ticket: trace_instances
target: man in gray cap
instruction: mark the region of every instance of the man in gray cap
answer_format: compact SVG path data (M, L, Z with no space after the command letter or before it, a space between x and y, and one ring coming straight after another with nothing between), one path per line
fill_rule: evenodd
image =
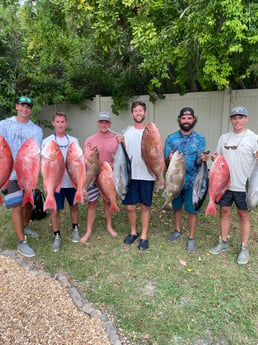
M114 158L117 148L118 144L115 135L109 132L108 128L109 129L111 125L111 118L110 114L106 111L101 111L98 116L98 127L99 131L93 135L88 138L85 142L84 148L89 144L97 147L99 155L99 168L103 162L106 161L113 167ZM89 205L88 203L87 218L87 227L86 232L82 238L81 236L80 242L85 243L91 235L94 223L96 216L98 200L101 194L95 182L87 190ZM112 237L117 237L117 233L115 231L112 227L112 215L109 208L110 206L108 202L103 199L104 205L104 212L106 217L107 227L108 232L110 233Z
M249 254L247 245L250 233L250 228L249 215L246 200L246 192L245 187L247 178L251 175L255 162L258 157L257 135L245 126L248 121L248 112L245 106L238 106L230 110L230 120L233 130L225 134L220 137L217 145L216 152L210 157L213 161L217 155L223 155L228 165L230 172L230 186L218 203L220 207L220 217L221 237L217 245L210 250L210 254L218 254L229 249L229 243L228 239L230 224L230 220L233 202L235 202L237 208L240 226L241 246L237 259L237 264L247 264L249 258Z

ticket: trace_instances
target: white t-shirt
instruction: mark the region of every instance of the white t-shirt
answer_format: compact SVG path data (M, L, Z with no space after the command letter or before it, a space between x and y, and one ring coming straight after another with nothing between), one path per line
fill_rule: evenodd
M128 156L131 161L132 177L132 179L137 180L142 180L155 181L155 177L149 173L149 172L145 163L142 158L141 153L141 144L142 136L144 129L136 129L136 128L132 126L126 131L124 135L125 141L125 145Z
M255 154L258 148L257 139L257 135L249 129L247 129L243 132L238 134L231 132L224 134L220 137L217 147L216 152L223 155L229 167L230 172L230 176L231 182L229 190L234 191L245 191L246 180L251 174L255 164ZM223 146L237 146L237 149L227 149Z
M42 144L42 148L43 148L45 144L52 140L56 141L63 155L64 159L65 163L66 162L66 158L67 152L69 147L72 142L76 142L79 146L79 142L78 139L74 137L67 134L63 137L57 137L53 134L43 140ZM65 173L63 178L62 181L61 188L69 188L73 187L72 182L71 184L70 178L68 174L67 169L65 169Z

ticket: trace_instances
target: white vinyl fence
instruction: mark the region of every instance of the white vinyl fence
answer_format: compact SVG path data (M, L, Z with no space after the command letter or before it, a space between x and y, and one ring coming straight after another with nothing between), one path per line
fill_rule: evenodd
M60 104L52 106L44 106L40 114L40 118L51 121L53 116L56 111L64 111L67 115L69 128L71 129L70 134L78 138L82 147L86 139L98 130L97 123L97 118L99 111L109 111L112 115L112 124L111 128L116 131L120 131L129 126L132 122L130 111L130 106L133 101L138 100L145 102L147 105L147 122L152 121L159 127L163 144L167 135L179 129L178 128L177 117L181 108L188 106L193 108L198 119L195 129L206 137L207 144L206 149L214 153L218 139L221 134L230 130L231 126L229 119L229 112L231 108L240 105L246 106L249 112L248 127L258 135L258 116L257 112L258 106L258 89L253 89L249 90L240 90L234 91L230 90L226 90L222 92L205 92L191 93L181 96L178 94L169 94L165 95L165 99L158 99L154 104L150 102L148 96L143 96L132 98L129 104L128 110L120 111L119 116L112 114L112 97L107 97L97 96L91 101L85 101L86 108L83 110L78 107L70 104ZM43 128L45 137L51 133L51 129Z

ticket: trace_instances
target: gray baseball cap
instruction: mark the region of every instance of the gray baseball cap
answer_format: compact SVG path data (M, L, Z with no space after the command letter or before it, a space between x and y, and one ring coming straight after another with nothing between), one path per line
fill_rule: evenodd
M248 112L246 108L247 107L241 106L237 106L239 107L232 108L230 112L230 117L236 115L241 115L248 116Z
M111 122L111 117L109 112L103 111L99 113L98 121L107 121Z

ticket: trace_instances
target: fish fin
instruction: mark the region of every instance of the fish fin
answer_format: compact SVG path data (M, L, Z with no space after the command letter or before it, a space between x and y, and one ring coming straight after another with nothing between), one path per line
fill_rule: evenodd
M47 195L44 205L43 210L46 211L47 209L51 209L56 210L57 208L56 201L53 194L52 196L48 195Z
M62 183L62 179L56 188L55 191L55 192L60 193Z
M6 189L9 182L9 177L7 180L1 187L2 190Z
M206 210L205 215L207 215L211 214L215 217L213 218L216 218L216 206L214 202L209 202L207 207Z
M23 200L22 207L26 204L29 203L33 206L34 204L34 200L32 191L31 193L27 193L25 192Z

